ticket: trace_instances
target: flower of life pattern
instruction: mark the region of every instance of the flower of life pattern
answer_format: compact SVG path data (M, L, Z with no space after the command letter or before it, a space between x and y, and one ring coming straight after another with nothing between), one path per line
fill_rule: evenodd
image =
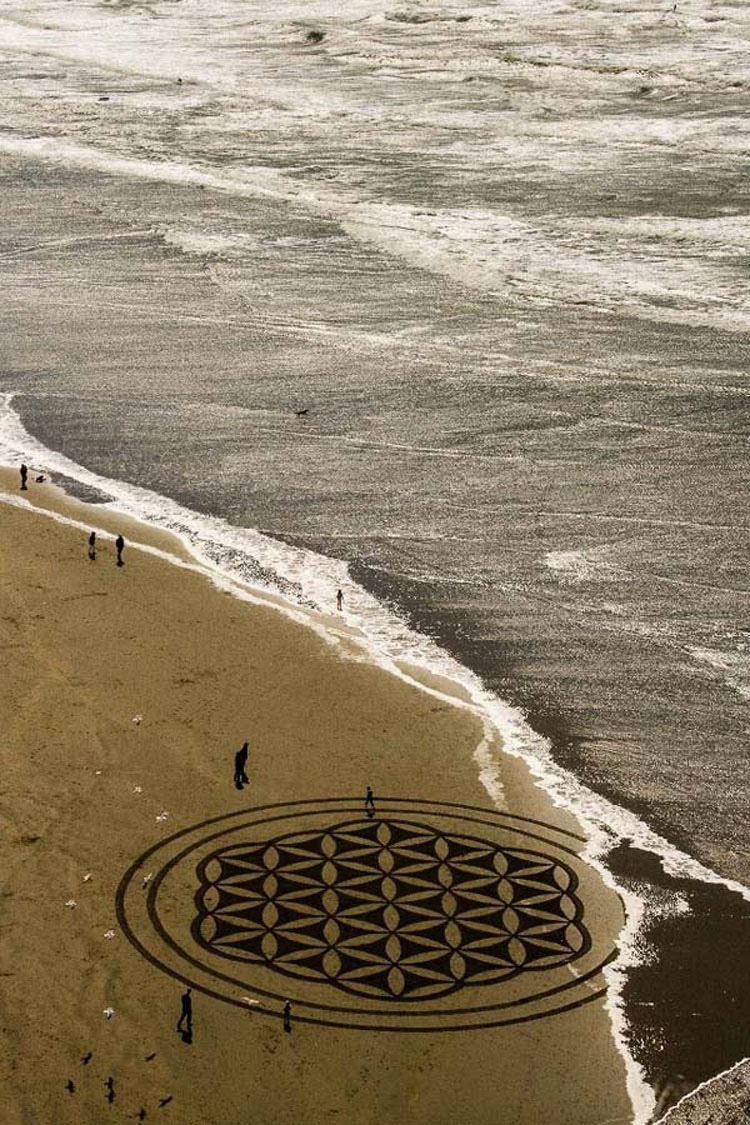
M206 858L198 867L197 915L191 929L195 941L216 955L263 965L298 979L327 983L350 994L380 1000L417 1001L449 995L466 986L497 983L526 970L545 970L572 961L589 947L573 872L557 859L401 820L364 820L296 833L263 842L228 846Z

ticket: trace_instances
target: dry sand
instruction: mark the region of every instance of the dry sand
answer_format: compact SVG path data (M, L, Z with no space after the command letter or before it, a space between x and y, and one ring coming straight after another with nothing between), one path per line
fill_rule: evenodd
M119 924L114 899L124 872L143 851L179 830L216 817L273 804L341 798L356 817L366 783L376 791L378 816L408 808L379 797L460 803L496 816L473 757L483 732L478 717L367 662L346 638L338 647L269 605L251 605L215 588L205 576L136 549L135 537L186 556L166 535L125 521L99 507L77 504L48 484L30 489L29 501L126 535L126 566L117 570L111 540L102 541L96 563L87 561L85 532L0 501L0 702L2 718L0 964L0 1119L4 1125L97 1122L146 1118L190 1125L262 1123L455 1123L589 1125L631 1121L624 1069L601 997L555 1015L505 1026L406 1034L308 1023L297 983L274 974L280 994L295 997L293 1033L285 1036L275 1000L246 1009L205 994L189 963L165 956L168 973L150 962L128 941ZM581 832L574 818L553 808L520 762L497 754L507 810L561 829ZM622 923L621 903L590 868L579 865L586 920L599 961L612 950ZM183 987L178 975L194 981L194 1041L186 1046L175 1031ZM166 888L176 927L190 924L196 883ZM250 785L240 793L232 785L232 754L246 738L250 741ZM323 983L312 998L356 1012L368 1005ZM16 472L3 471L0 486L18 499ZM600 974L568 995L601 990ZM107 1105L105 1081L114 1078L115 1101ZM575 964L556 972L574 983ZM474 1004L484 989L461 989ZM513 1000L521 986L509 981L506 995Z

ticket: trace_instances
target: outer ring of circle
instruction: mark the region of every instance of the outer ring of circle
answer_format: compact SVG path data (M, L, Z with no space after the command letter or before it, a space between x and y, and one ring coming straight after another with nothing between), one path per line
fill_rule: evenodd
M451 1024L443 1022L406 1026L351 1022L359 1015L404 1020L445 1020L455 1016L478 1016L541 1001L548 997L561 994L596 977L617 956L615 948L604 959L588 971L553 989L516 1000L492 1005L429 1012L355 1008L350 1009L304 1000L295 1001L295 1022L355 1030L434 1033L440 1031L476 1030L533 1021L574 1009L604 996L606 988L599 989L573 1001L542 1012L511 1016L497 1020ZM117 918L124 934L139 953L158 969L204 994L252 1012L245 1002L210 988L175 970L147 948L130 926L125 909L125 897L136 874L146 860L180 838L193 833L199 828L275 810L296 810L254 821L254 826L327 812L326 805L341 805L353 799L355 807L331 808L331 814L361 812L361 798L333 798L267 805L223 815L183 829L152 846L132 863L121 880L116 893ZM225 834L221 831L191 843L161 868L149 887L146 909L157 936L180 958L196 967L201 972L282 1004L286 996L250 986L207 967L180 947L162 925L155 904L159 888L166 875L189 854L208 842ZM405 810L387 808L392 801L409 807L418 816L417 806L422 806L421 815L436 816L433 808L461 810L452 814L441 811L440 816L497 829L506 820L543 827L559 835L579 840L584 838L540 821L504 813L491 820L492 810L442 801L430 802L400 798L380 798L378 810L407 814ZM520 827L519 833L580 859L577 852L563 844ZM297 1006L348 1017L345 1022L301 1014ZM255 1014L281 1016L263 1006ZM467 816L472 811L483 814L483 818Z

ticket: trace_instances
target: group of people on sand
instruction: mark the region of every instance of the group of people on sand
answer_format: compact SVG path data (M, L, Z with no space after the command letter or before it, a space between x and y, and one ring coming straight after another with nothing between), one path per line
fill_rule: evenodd
M116 566L120 567L124 566L124 561L122 557L122 553L124 549L125 543L123 536L120 533L115 540L115 545L117 556ZM88 541L88 556L91 561L95 561L96 557L97 547L96 532L92 531L89 536Z
M246 740L235 754L234 761L234 782L235 788L241 791L249 782L249 777L247 773L247 765L249 754L249 744ZM367 785L364 801L364 810L368 818L372 818L375 814L375 798L371 787Z
M115 540L116 556L116 565L120 567L124 566L124 561L122 556L125 544L123 536L119 533ZM88 538L88 558L92 561L96 561L97 547L97 539L95 531L91 531ZM28 490L28 480L29 470L26 464L22 463L20 467L20 475L21 483L20 488L23 492ZM46 478L41 474L35 477L37 483L43 483Z

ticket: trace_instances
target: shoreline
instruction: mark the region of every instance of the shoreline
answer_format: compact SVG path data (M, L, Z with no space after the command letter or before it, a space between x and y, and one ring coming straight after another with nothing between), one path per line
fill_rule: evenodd
M410 645L414 635L403 629L410 643L398 646L407 654L393 658L379 620L360 622L353 641L335 614L324 614L294 600L299 591L278 592L242 579L204 552L205 530L196 544L185 520L192 516L211 529L224 526L222 521L192 514L177 504L140 489L102 478L41 445L27 433L10 405L10 394L0 415L0 445L7 463L8 437L15 449L28 449L39 464L55 474L68 475L82 486L113 494L109 502L92 504L72 497L61 487L59 494L85 524L106 521L109 526L121 525L122 518L132 519L172 545L169 554L193 558L212 583L256 604L271 604L284 615L303 622L344 652L361 645L365 658L421 689L458 697L471 711L482 714L494 730L503 732L503 749L530 770L536 784L556 808L584 826L589 836L585 858L627 906L627 921L620 935L618 959L605 970L609 988L607 1004L615 1042L628 1074L628 1087L635 1123L648 1121L657 1095L629 1050L630 1025L624 1013L621 996L630 967L639 965L642 955L639 942L646 906L641 887L623 886L605 865L603 858L616 842L633 834L641 846L654 853L666 871L712 883L729 884L655 834L631 814L589 792L553 762L544 739L530 731L516 711L482 689L472 674L449 660L451 676L442 660L436 662ZM475 753L475 765L481 781L494 801L498 773L497 754L484 752L481 743ZM260 533L249 532L253 547L276 543ZM334 581L344 584L345 566L332 562ZM223 530L233 544L243 531L227 527ZM14 490L14 469L2 470ZM288 564L284 544L278 544L278 557ZM729 886L749 897L747 889ZM141 500L145 500L146 515L141 514ZM168 525L179 525L177 535Z
M380 619L367 618L371 606L365 605L365 629L357 606L359 644L365 648L365 657L416 686L446 690L464 700L469 708L490 716L491 725L502 733L506 753L521 760L554 805L584 825L590 836L585 856L607 885L613 886L627 906L628 923L621 933L619 959L605 970L609 983L609 1011L617 1048L628 1070L628 1085L636 1123L648 1120L657 1094L628 1048L631 1025L623 1011L622 996L629 970L642 964L643 950L640 942L648 900L641 885L624 884L609 870L604 857L617 843L630 839L655 857L668 876L691 879L740 893L745 900L750 900L750 890L720 876L652 831L635 815L592 793L553 761L544 738L531 732L518 712L484 690L473 675L450 659L443 661L441 651L431 644L414 648L415 635L402 627L398 640L399 656L393 657L393 647ZM20 460L17 450L30 449L41 466L49 466L55 474L69 475L83 487L114 493L108 504L74 500L80 515L98 518L106 512L116 521L130 517L161 534L172 524L181 527L176 539L187 557L196 557L214 584L246 588L240 596L274 604L284 614L303 621L335 645L351 648L351 639L344 635L333 636L329 626L335 614L321 614L309 604L298 604L299 588L284 594L238 578L233 567L206 555L204 548L215 529L235 553L245 533L217 519L192 513L175 502L138 488L100 477L41 445L26 431L10 405L11 394L0 407L0 446L4 460ZM292 581L298 564L294 559L290 570L288 553L332 564L326 576L339 584L347 572L344 565L280 544L257 532L247 532L248 548L261 551L272 544L271 566L281 559L283 572ZM483 785L492 796L498 772L495 756L482 753L480 745L475 754L476 767ZM145 502L148 515L140 514L141 501ZM432 659L431 647L440 659Z
M489 712L493 724L502 734L505 750L524 761L557 808L570 810L586 827L595 844L591 862L621 840L630 839L656 856L667 874L725 887L750 901L750 887L720 875L651 829L637 814L590 789L570 771L553 760L548 739L530 728L523 713L485 688L478 676L445 652L429 638L412 630L348 577L346 563L286 544L264 533L233 525L221 518L190 510L177 501L132 484L103 477L42 444L27 430L12 405L14 392L0 393L0 467L7 466L11 476L24 457L36 460L47 472L108 496L108 502L94 505L74 499L62 486L60 492L80 505L80 511L106 511L174 536L189 556L223 580L246 587L295 614L317 609L312 600L321 592L314 581L306 588L294 579L298 573L306 583L311 577L304 568L325 567L326 595L344 580L357 593L358 601L353 611L370 657L389 670L419 669L422 676L457 683L477 708ZM260 574L244 577L233 556L244 553L261 557ZM277 589L263 582L273 573L281 577ZM224 556L215 559L209 552L218 543Z
M420 684L410 677L411 682L407 682L407 673L401 669L395 677L363 659L362 652L356 653L356 647L361 643L352 637L351 633L344 632L334 639L334 650L329 639L323 649L329 652L328 660L332 659L345 670L348 677L352 675L369 677L386 675L389 686L388 691L405 691L411 696L415 692L423 699L444 702L444 706L430 709L438 713L441 725L447 721L446 716L454 713L460 716L460 722L462 726L470 721L474 730L472 756L487 738L487 727L478 720L477 716L468 714L475 709L456 697L452 698L443 690L448 684ZM549 822L551 814L556 822L565 831L569 831L573 818L572 814L550 809L548 799L530 778L525 767L520 764L513 765L513 760L501 754L496 767L503 776L503 781L511 808L515 807L527 815L533 815L533 806L540 808L546 807L544 822ZM75 518L79 526L113 525L112 520L119 523L120 517L102 509L100 505L92 506L69 501L62 496L55 494L54 487L44 486L35 490L40 493L45 492L50 499L49 507L57 507L59 503L64 508L70 503L71 512L63 514L65 519ZM215 579L200 565L196 568L184 559L174 558L180 568L179 582L204 583L208 577L214 587L214 593L202 595L206 597L222 598ZM140 557L133 555L132 569L162 568L166 560L142 550ZM476 779L471 783L472 787L479 786L476 792L481 793L481 784L476 778L476 767L469 757L458 762L451 759L451 771L459 770L461 777L465 776L466 767L469 763ZM298 623L290 620L287 625L281 626L281 618L292 618L292 613L285 608L281 615L279 603L272 606L266 604L265 609L273 608L276 612L272 615L280 629L298 629ZM315 638L315 643L320 644L324 625L320 619L316 620L314 615L309 615L305 632ZM49 521L54 527L54 537L62 536L69 540L73 529L61 524L59 512L56 518ZM263 600L246 591L245 599L256 603L254 608L248 611L253 614L263 613ZM34 517L12 502L6 507L6 511L15 513L18 518L27 520ZM158 532L159 547L149 543L150 550L162 552L167 543L163 536L163 532ZM537 1020L529 1026L537 1033L537 1028L553 1025L557 1020ZM0 476L4 487L11 482L9 476L14 470L3 470ZM237 604L237 613L248 612L241 605L236 597L229 600ZM583 1012L592 1011L600 1005L590 1003L584 1006ZM454 783L446 794L452 798L456 796L456 787ZM607 1029L606 1036L610 1039L612 1032L608 1015L606 1021ZM324 630L330 634L331 630L330 622L326 621ZM88 521L79 520L78 517L85 514L89 516ZM84 557L81 567L84 575L86 574ZM126 549L131 548L135 551L135 545L129 542ZM439 793L432 793L431 800L438 798ZM611 1038L611 1048L615 1050L615 1040ZM461 789L465 789L466 781L461 781ZM523 805L518 805L519 798L525 801ZM560 1015L557 1019L574 1018ZM622 1057L618 1049L617 1054L622 1064ZM597 897L605 892L602 886L602 891L597 893ZM125 575L129 574L126 561ZM621 929L622 922L617 925L617 930ZM401 688L395 688L400 681ZM168 569L174 571L174 565ZM74 515L72 510L77 508ZM593 877L595 873L591 867ZM444 1039L451 1037L437 1037Z
M308 588L294 580L298 574L306 583L310 577L304 568L325 567L326 595L343 582L358 594L356 607L347 606L347 614L357 618L357 631L371 659L391 671L427 685L434 679L459 686L459 693L483 713L488 711L492 724L501 734L505 751L523 761L554 804L584 824L592 840L591 862L599 864L598 857L622 840L630 839L657 857L667 875L725 887L750 901L750 887L717 873L649 827L638 814L593 791L552 757L548 738L530 728L523 713L485 688L476 674L450 656L424 634L416 633L349 578L346 563L289 545L262 532L229 524L225 519L186 509L180 502L132 484L103 477L42 444L25 427L12 405L13 392L0 393L0 474L10 474L11 494L16 490L13 475L21 461L33 457L46 472L109 496L109 501L92 504L75 498L62 486L55 486L82 513L103 511L173 537L185 553L219 581L239 586L293 615L302 614L314 628L319 610L313 599L321 593L314 581ZM263 558L259 574L245 577L233 557L243 552ZM264 582L273 572L281 577L278 589ZM214 559L208 551L216 543L224 556Z

